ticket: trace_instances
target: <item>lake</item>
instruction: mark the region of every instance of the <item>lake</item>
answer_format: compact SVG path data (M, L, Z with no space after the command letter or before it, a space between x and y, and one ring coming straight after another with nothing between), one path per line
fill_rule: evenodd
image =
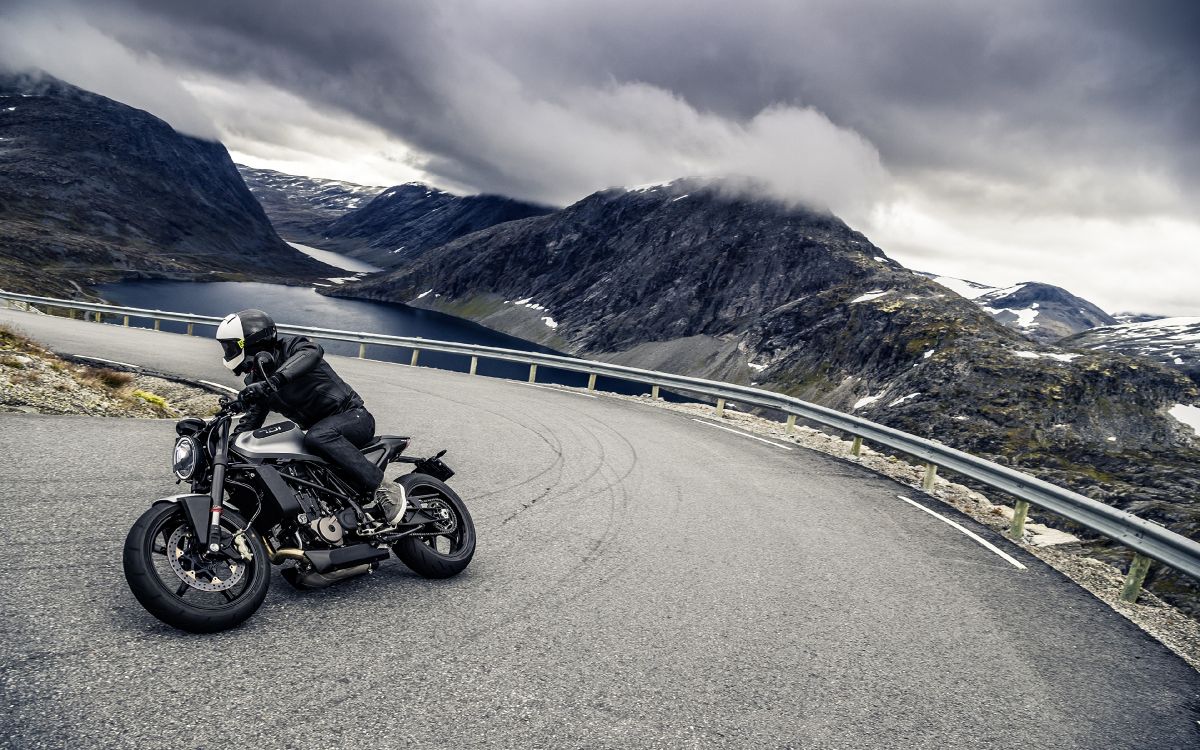
M391 303L328 297L309 287L246 282L200 282L146 280L134 280L95 286L96 291L114 305L223 317L240 309L255 308L265 310L279 323L449 341L552 354L559 352L449 315ZM422 350L419 365L462 372L469 371L469 356ZM480 358L477 372L481 375L526 380L529 366ZM585 374L538 367L538 382L583 387L588 382ZM412 349L368 345L367 358L409 363ZM598 378L597 388L627 394L647 393L650 387L606 378ZM330 353L356 357L357 343L321 340L322 346ZM187 324L162 321L163 330L183 333ZM216 326L196 325L195 335L214 336ZM150 328L151 322L134 318L130 324Z

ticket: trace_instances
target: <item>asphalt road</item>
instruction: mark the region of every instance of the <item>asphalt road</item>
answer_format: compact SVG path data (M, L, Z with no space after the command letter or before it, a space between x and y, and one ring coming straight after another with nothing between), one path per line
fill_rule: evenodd
M320 592L296 593L276 576L264 607L240 629L206 637L174 632L143 611L125 587L119 556L125 532L152 499L176 491L166 463L173 435L171 422L0 414L0 700L0 747L175 748L493 747L500 748L1194 748L1200 745L1200 674L1055 571L965 517L850 463L709 428L679 414L618 400L432 370L335 357L334 365L366 398L382 432L413 434L416 454L447 447L456 485L475 515L480 545L472 566L456 580L426 582L392 559L376 573ZM96 356L229 383L213 341L1 311L0 316L59 351ZM896 498L901 493L955 519L1028 566L1021 571L945 523Z

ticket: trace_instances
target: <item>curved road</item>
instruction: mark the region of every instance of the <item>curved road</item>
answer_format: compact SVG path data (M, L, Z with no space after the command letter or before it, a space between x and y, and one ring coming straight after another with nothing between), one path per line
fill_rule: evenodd
M448 447L455 484L474 512L480 539L476 560L464 575L446 582L422 581L393 559L375 574L324 591L300 594L276 577L262 610L242 628L214 636L191 636L167 628L142 611L126 589L119 563L124 533L151 499L176 491L166 464L173 433L171 422L0 414L0 590L3 747L189 748L480 747L513 748L771 747L776 748L1193 748L1200 745L1200 674L1055 571L965 517L850 463L701 425L686 416L624 401L426 369L334 357L336 367L366 398L383 432L413 434L416 454ZM59 351L101 357L228 383L215 343L202 339L0 311L0 323L11 323ZM896 498L901 493L955 519L1028 566L1022 571L941 521Z

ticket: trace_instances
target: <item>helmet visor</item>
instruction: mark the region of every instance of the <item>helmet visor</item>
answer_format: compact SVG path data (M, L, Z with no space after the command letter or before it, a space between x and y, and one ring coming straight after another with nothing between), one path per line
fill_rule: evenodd
M243 342L241 339L220 340L223 349L225 361L229 362L242 356L243 352Z

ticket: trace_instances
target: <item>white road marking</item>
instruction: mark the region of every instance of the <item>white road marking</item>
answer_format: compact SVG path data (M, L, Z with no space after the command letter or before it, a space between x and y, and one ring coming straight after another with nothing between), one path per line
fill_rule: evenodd
M199 380L198 382L227 391L227 392L237 394L238 390L234 388L221 384L205 380Z
M941 520L969 537L1005 560L1017 568L1023 570L1028 569L1024 565L991 543L964 527L960 524L903 496L897 495L898 498L927 513Z
M726 431L740 436L754 440L785 450L792 451L792 447L787 446L737 430L729 428L696 418L692 418L693 421L703 425Z
M596 399L598 396L591 394L583 393L565 388L560 388L518 381L518 384L530 387L570 394Z
M127 363L93 356L79 355L73 355L79 358L91 361L103 362L120 366L135 370L141 370L139 366Z

